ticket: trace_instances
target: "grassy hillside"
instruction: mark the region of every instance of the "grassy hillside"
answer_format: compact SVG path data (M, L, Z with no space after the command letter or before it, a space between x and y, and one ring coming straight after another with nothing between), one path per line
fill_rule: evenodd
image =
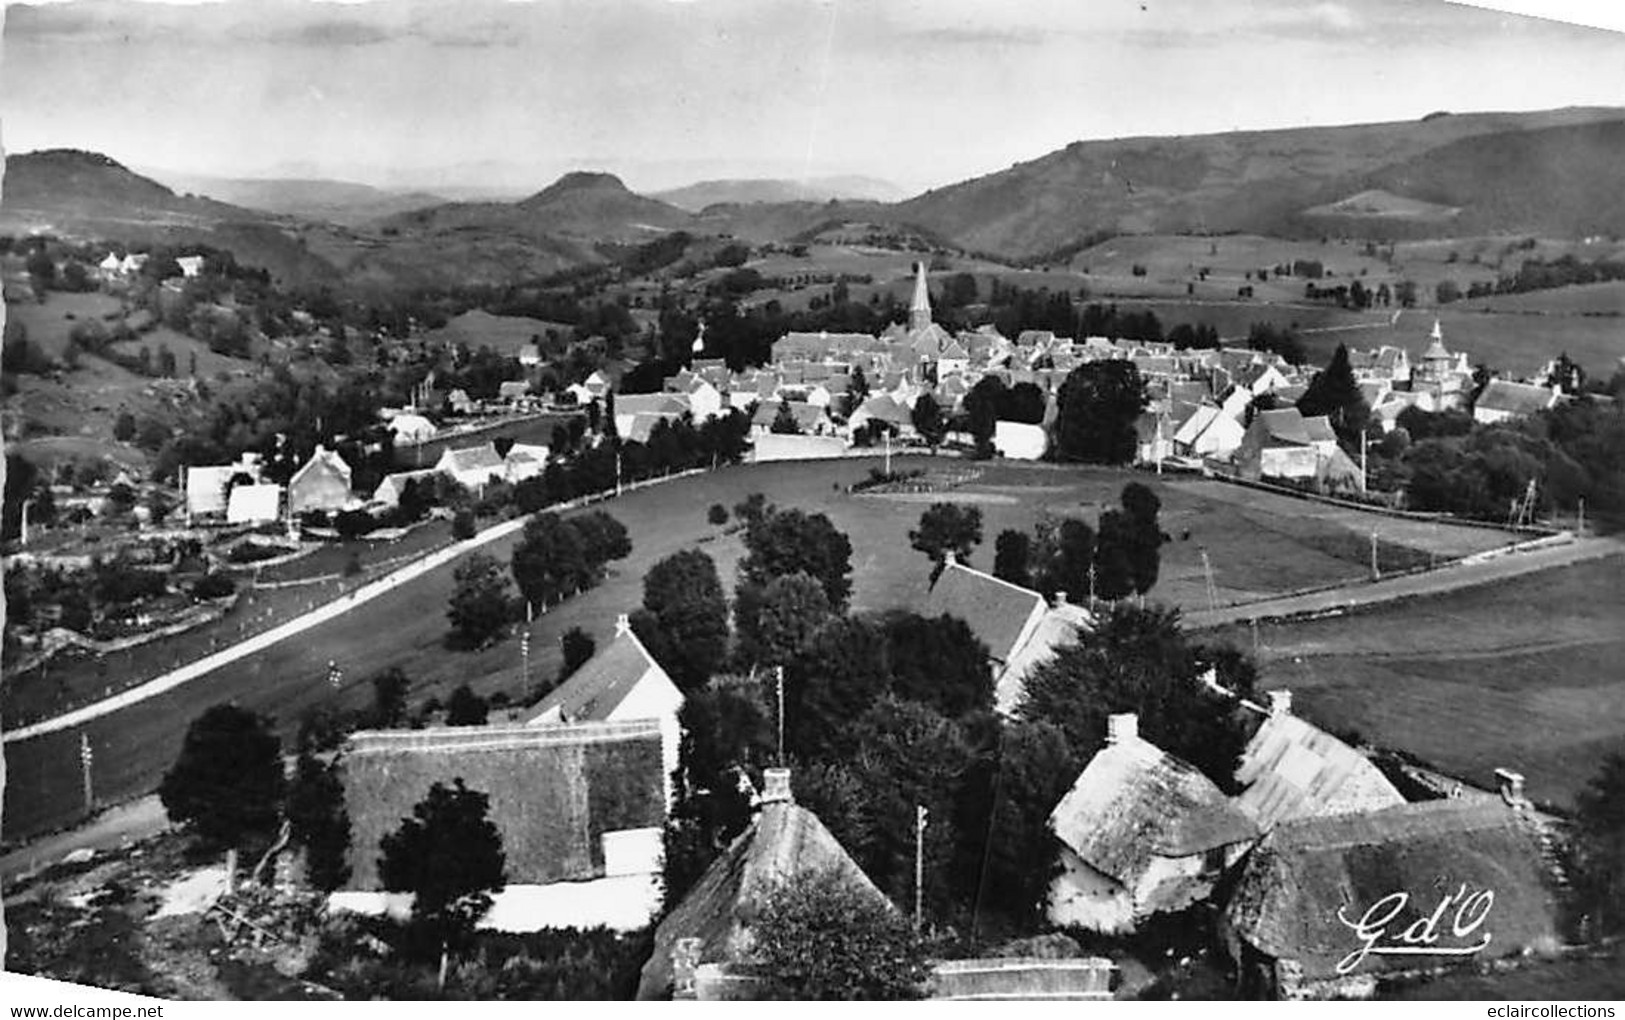
M1484 232L1498 228L1497 216L1564 224L1564 234L1581 228L1580 218L1559 212L1572 208L1568 194L1601 189L1618 180L1618 169L1607 161L1614 145L1610 132L1588 134L1581 124L1625 119L1625 110L1572 109L1526 114L1471 114L1408 122L1231 133L1176 138L1136 138L1081 142L1001 172L929 192L892 208L892 217L921 223L970 248L1023 256L1036 255L1100 232L1247 232L1306 235L1323 229L1302 218L1303 211L1380 188L1402 198L1450 206L1472 206L1457 229ZM1520 187L1515 180L1537 166L1534 155L1559 140L1576 159L1575 172L1561 195L1551 196L1537 186ZM1533 207L1519 210L1496 197L1504 190ZM1503 142L1516 154L1491 159ZM1520 133L1544 130L1552 133L1513 141ZM1468 196L1437 186L1447 178ZM1431 150L1446 148L1435 165ZM1483 137L1476 147L1464 141Z
M1290 687L1305 716L1335 730L1355 730L1371 741L1411 752L1450 773L1481 785L1491 784L1493 770L1502 766L1526 773L1532 798L1564 807L1596 771L1602 754L1625 748L1625 686L1618 669L1625 641L1618 625L1625 608L1625 587L1619 584L1623 562L1619 556L1526 576L1500 585L1460 591L1326 620L1261 625L1258 635L1264 685ZM1251 635L1238 631L1232 640L1251 648Z

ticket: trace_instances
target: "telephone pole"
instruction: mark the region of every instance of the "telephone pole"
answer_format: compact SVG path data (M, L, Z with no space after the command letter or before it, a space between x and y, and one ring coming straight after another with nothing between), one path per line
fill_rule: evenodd
M1371 566L1372 580L1381 580L1379 564L1379 543L1377 531L1374 528L1370 534L1370 546Z
M778 766L783 767L785 762L784 749L784 725L785 709L784 686L784 667L780 664L776 669L777 726Z
M915 840L915 883L914 928L917 934L922 927L923 908L923 835L927 824L928 812L925 806L917 804L916 813Z
M1206 592L1208 599L1210 611L1216 610L1217 606L1216 587L1213 575L1213 571L1208 551L1202 546L1200 552L1204 570Z
M522 663L522 690L528 693L530 688L529 681L530 671L529 667L531 634L530 629L533 617L533 605L527 599L526 606L526 621L520 637L520 648Z
M81 730L80 745L80 759L81 765L83 794L86 813L92 813L94 809L94 801L92 771L94 754L87 733Z

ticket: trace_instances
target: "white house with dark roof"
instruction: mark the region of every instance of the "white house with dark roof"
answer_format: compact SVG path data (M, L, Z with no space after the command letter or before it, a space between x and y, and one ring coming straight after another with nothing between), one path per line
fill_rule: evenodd
M678 766L681 729L678 718L684 699L681 691L633 632L626 614L617 617L614 638L536 705L526 725L543 726L589 722L622 722L651 719L658 724L663 740L663 765L669 804L671 797L670 777Z
M996 710L1009 716L1024 697L1024 679L1035 666L1051 657L1058 647L1075 641L1079 630L1091 627L1094 620L1084 608L1067 602L1063 592L1052 606L1040 594L961 564L949 553L943 571L931 588L922 615L931 616L948 615L964 620L978 640L988 647L994 673Z
M1223 869L1232 864L1258 835L1257 827L1200 771L1139 736L1135 714L1109 716L1106 745L1093 757L1050 816L1049 827L1061 843L1062 873L1052 882L1047 914L1052 923L1111 933L1131 932L1153 913L1178 911L1209 897Z

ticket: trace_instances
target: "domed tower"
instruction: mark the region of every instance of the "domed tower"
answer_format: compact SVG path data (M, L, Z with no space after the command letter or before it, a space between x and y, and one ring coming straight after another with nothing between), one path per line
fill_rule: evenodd
M1437 384L1448 376L1455 360L1454 356L1446 348L1443 342L1441 325L1436 318L1430 337L1430 344L1422 355L1419 373L1423 381L1432 384Z

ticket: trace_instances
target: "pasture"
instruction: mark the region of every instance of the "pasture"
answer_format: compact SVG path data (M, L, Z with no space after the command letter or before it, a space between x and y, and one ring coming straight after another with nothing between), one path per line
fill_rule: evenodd
M111 348L122 355L137 356L143 347L149 350L155 367L160 349L166 346L176 357L176 378L189 377L192 358L196 359L196 375L201 379L215 379L224 376L259 372L261 367L254 362L216 353L206 344L161 324L133 339L114 343Z
M448 321L445 326L428 332L424 338L431 342L441 342L454 345L465 344L472 352L487 346L498 354L508 357L517 357L521 347L534 341L545 341L550 330L567 339L573 335L575 327L565 324L519 316L497 316L479 308L463 313Z
M1619 669L1625 647L1625 561L1617 556L1528 575L1505 583L1412 600L1336 618L1258 625L1257 644L1262 686L1291 688L1296 711L1333 732L1357 731L1366 741L1410 752L1446 772L1480 786L1493 786L1493 770L1504 766L1524 773L1535 802L1564 808L1595 773L1604 754L1625 749L1625 677ZM1243 627L1220 632L1239 647L1253 648L1253 634Z
M411 679L410 703L415 707L466 682L486 696L501 691L518 700L526 693L517 635L479 653L446 650L446 606L453 587L453 563L258 656L86 726L97 752L98 795L107 802L149 791L173 759L188 722L209 705L229 698L275 717L291 741L301 712L321 704L364 705L370 700L369 678L389 666L400 666ZM1114 505L1125 482L1138 479L1154 486L1163 501L1163 527L1171 536L1153 598L1183 605L1207 604L1202 548L1207 550L1219 599L1230 603L1366 575L1369 553L1367 516L1358 511L1306 515L1302 501L1195 480L1166 480L1131 471L994 463L976 481L957 490L960 498L983 496L983 540L971 562L990 568L994 540L1003 528L1030 529L1041 510L1082 515L1093 524L1102 506ZM758 490L778 505L826 512L853 542L854 607L858 611L924 604L930 563L908 544L923 505L844 491L880 462L875 458L733 467L628 494L601 505L628 526L635 550L596 588L538 615L532 627L531 682L557 673L561 635L578 625L602 645L612 638L614 617L641 604L643 575L652 564L682 549L699 548L712 556L729 590L744 550L740 538L706 522L706 509L715 502L730 507ZM25 836L67 825L80 817L77 730L5 746L10 780L5 806L5 833ZM108 676L144 676L205 653L216 638L234 639L239 623L260 629L300 613L312 599L333 597L340 582L255 594L253 603L221 624L131 651L125 660L54 665L50 682L97 693ZM1385 567L1430 556L1425 533L1380 547ZM1441 550L1504 540L1498 532L1448 528L1431 534ZM515 543L495 542L483 551L506 564ZM330 659L344 670L338 691L325 680ZM898 458L899 466L930 466L930 457ZM1087 592L1087 579L1078 578L1077 596Z
M98 292L71 293L47 292L47 301L10 303L6 305L6 319L18 321L26 330L28 338L50 356L60 359L67 347L69 334L73 327L80 322L97 321L110 328L121 315L122 304L117 298Z

